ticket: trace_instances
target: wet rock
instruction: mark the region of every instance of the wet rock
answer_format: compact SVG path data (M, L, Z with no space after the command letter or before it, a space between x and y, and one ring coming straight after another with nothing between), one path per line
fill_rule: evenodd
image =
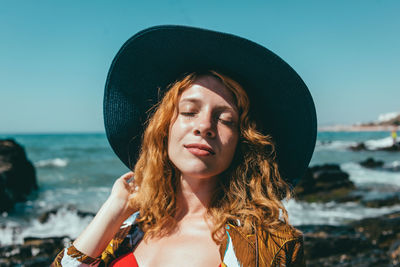
M365 143L361 142L353 146L351 146L348 148L354 151L360 151L367 150L367 146L366 148Z
M360 165L367 168L375 168L382 167L384 164L384 162L380 160L376 160L372 158L368 158L365 160L360 162Z
M305 250L306 255L310 259L346 253L355 253L372 248L371 243L362 235L356 232L354 228L349 226L340 226L318 225L312 226L302 226L298 227L304 232Z
M398 195L393 195L382 198L374 199L363 199L361 202L362 205L373 208L379 208L387 206L393 206L399 204L400 204L400 196Z
M71 241L68 237L59 237L39 238L29 237L24 239L24 244L20 245L12 245L4 246L0 247L0 266L49 266L52 262L58 253L63 249L66 244Z
M339 267L355 267L378 266L390 266L390 261L387 256L382 250L374 249L369 250L352 254L342 253L344 254L332 255L327 257L308 259L306 261L306 267L318 267L323 266L330 267L334 266Z
M348 225L344 226L314 225L306 225L297 227L304 232L304 247L307 266L399 266L400 262L400 212L393 213L374 218L369 218L354 222Z
M349 194L355 189L353 182L351 182L347 173L341 170L339 165L335 164L326 164L321 166L317 165L309 168L306 173L295 188L295 194L298 199L310 202L325 202L334 200L340 202L357 200L361 197Z
M11 210L16 202L25 201L28 195L34 190L38 188L36 178L36 173L33 165L27 158L24 148L13 140L9 139L4 140L0 140L0 212Z
M361 166L368 168L381 170L385 171L396 172L400 171L400 164L396 161L392 163L385 164L383 161L379 160L375 160L374 158L370 157L365 160L360 162L359 162Z
M355 222L351 224L356 230L357 232L362 233L374 244L380 248L388 251L391 245L396 241L400 240L400 212L395 212L389 214L374 218L368 218Z
M392 146L380 148L378 150L384 151L395 152L399 152L400 150L400 143L395 143L397 144L393 144Z

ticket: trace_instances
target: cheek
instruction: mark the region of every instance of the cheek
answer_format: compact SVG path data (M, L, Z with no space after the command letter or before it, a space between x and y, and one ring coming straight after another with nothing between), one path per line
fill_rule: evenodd
M235 151L236 153L236 149L238 142L238 135L235 135L230 141L230 146L232 155L234 155ZM232 157L233 159L233 156Z
M184 138L188 131L190 130L188 124L183 122L181 119L177 118L173 123L172 121L170 128L169 127L168 142L168 156L172 159L177 151L178 151L180 147L180 143Z
M179 140L190 130L189 123L183 121L182 119L178 118L171 124L169 131L169 142L175 142Z
M225 148L226 153L227 155L231 155L232 157L230 157L232 160L233 156L234 152L235 153L239 137L238 133L236 132L228 131L230 132L225 132L221 139L223 140L223 145Z
M239 135L238 131L236 130L229 129L225 128L221 129L219 129L221 139L223 144L235 147L238 141Z

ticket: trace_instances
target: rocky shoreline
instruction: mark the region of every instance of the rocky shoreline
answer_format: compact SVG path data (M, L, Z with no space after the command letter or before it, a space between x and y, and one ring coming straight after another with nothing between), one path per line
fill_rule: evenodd
M307 266L396 266L400 266L400 211L373 218L368 218L353 222L347 225L338 226L326 225L303 225L296 227L304 233L304 247ZM67 236L53 237L44 238L26 237L23 244L13 245L8 245L0 247L0 266L48 266L65 245L71 242L71 238ZM88 216L88 214L82 213L82 216Z
M51 264L55 257L67 243L71 241L69 237L55 237L41 238L29 237L24 239L24 243L20 245L9 245L0 247L0 266L8 267L9 266L48 266Z
M345 225L336 226L328 225L302 225L297 227L304 233L304 244L307 266L400 266L400 210L385 215L354 221ZM357 203L366 207L380 208L400 205L400 192L392 192L383 198L366 198L362 191L369 189L359 188L349 179L349 175L341 169L339 165L333 164L311 166L295 189L295 196L298 201L309 202L350 202ZM48 266L63 247L71 241L71 237L67 236L39 238L31 235L31 237L25 237L22 244L0 245L0 266ZM5 184L13 184L7 181L17 179L18 183L28 183L30 191L35 190L37 186L34 174L15 177L13 173L18 173L18 164L12 164L13 159L22 159L23 164L27 164L25 169L31 170L31 164L26 158L25 151L11 140L4 140L2 144L3 157L0 154L0 171L0 177ZM2 198L13 200L12 205L16 201L23 201L27 195L27 189L21 192L14 190L16 187L4 187ZM359 163L362 167L396 172L400 170L395 168L385 169L384 162L370 158ZM58 214L63 207L49 210L36 218L40 224L49 223L49 218ZM82 212L73 207L67 207L75 212L81 218L94 217L92 213ZM11 205L6 205L3 210L12 210ZM23 182L24 177L30 182Z
M346 225L337 226L327 225L302 225L297 227L304 233L305 251L307 266L400 266L400 211L381 216L368 218L352 222ZM383 198L367 198L362 194L362 190L358 188L351 182L347 173L341 170L340 166L335 164L326 164L311 167L295 189L297 200L311 202L355 202L367 207L378 208L400 205L400 192L394 192ZM383 162L369 158L359 164L366 168L382 168ZM396 169L391 171L400 171Z
M353 222L348 225L341 226L319 225L303 225L298 228L304 232L305 255L307 266L391 266L400 266L400 212L397 212L374 218L368 218L358 221Z

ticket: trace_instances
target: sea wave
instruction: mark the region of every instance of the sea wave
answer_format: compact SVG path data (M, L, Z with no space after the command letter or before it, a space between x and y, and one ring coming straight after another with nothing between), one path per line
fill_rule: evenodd
M68 164L68 160L66 159L59 158L55 158L53 159L49 159L41 160L35 163L35 167L41 168L46 167L66 167Z
M316 150L337 150L341 151L349 149L351 147L355 146L360 143L359 142L353 141L345 141L341 140L329 141L321 141L317 140L316 146ZM374 139L368 140L364 142L365 145L368 150L377 150L383 148L392 146L393 142L393 141L392 137L388 136L387 137L379 139Z
M93 218L92 216L87 216L83 217L79 215L77 210L72 210L66 207L62 207L54 214L50 214L46 222L42 223L37 219L32 220L26 227L23 227L18 223L10 221L0 227L0 245L22 244L25 237L36 237L40 238L51 237L58 237L67 236L74 239L80 234Z
M327 202L329 203L313 203L301 202L293 200L289 200L288 202L285 202L285 206L288 211L290 223L296 226L302 225L315 224L340 225L348 223L355 220L358 220L369 217L375 217L400 210L400 205L390 206L392 207L373 208L369 208L353 202L343 203Z
M400 210L400 205L378 208L371 208L365 207L357 203L337 203L333 202L325 203L310 203L297 201L292 199L283 203L288 211L291 224L296 226L312 224L339 225L345 224L355 220L359 220L368 217L374 217ZM64 207L57 210L57 212L50 214L46 222L42 223L37 218L30 221L24 226L16 222L8 221L0 227L0 245L22 244L25 237L36 237L41 238L66 236L72 239L76 238L92 220L92 216L83 216L79 214L78 210Z
M365 144L366 147L371 150L374 150L382 148L389 147L393 145L393 141L392 137L389 136L381 139L375 139L366 141Z
M375 170L362 167L360 164L352 162L342 163L341 166L342 170L350 174L350 178L354 183L359 185L368 184L385 184L392 185L400 187L400 172L392 172L386 171L379 169ZM399 164L397 160L391 164Z

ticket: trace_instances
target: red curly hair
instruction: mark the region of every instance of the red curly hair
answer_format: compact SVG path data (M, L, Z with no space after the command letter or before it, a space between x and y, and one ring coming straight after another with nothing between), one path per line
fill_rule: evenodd
M140 188L139 192L131 204L139 208L140 214L139 224L145 234L145 238L164 235L170 233L176 226L175 216L177 212L177 206L176 197L179 186L180 171L170 162L168 155L168 138L170 125L177 111L177 105L182 92L195 83L200 75L210 75L221 81L232 94L239 112L239 127L240 137L233 160L229 168L222 173L208 210L208 216L212 219L214 226L212 237L217 243L222 239L221 231L227 223L240 221L243 231L250 234L254 232L257 226L272 232L284 225L289 225L287 212L281 201L285 197L290 198L290 189L287 183L280 176L275 158L275 146L270 136L261 134L249 116L250 103L245 90L234 80L222 74L212 71L205 73L191 73L172 84L159 104L154 107L155 111L149 120L144 134L139 158L134 168L135 182Z

